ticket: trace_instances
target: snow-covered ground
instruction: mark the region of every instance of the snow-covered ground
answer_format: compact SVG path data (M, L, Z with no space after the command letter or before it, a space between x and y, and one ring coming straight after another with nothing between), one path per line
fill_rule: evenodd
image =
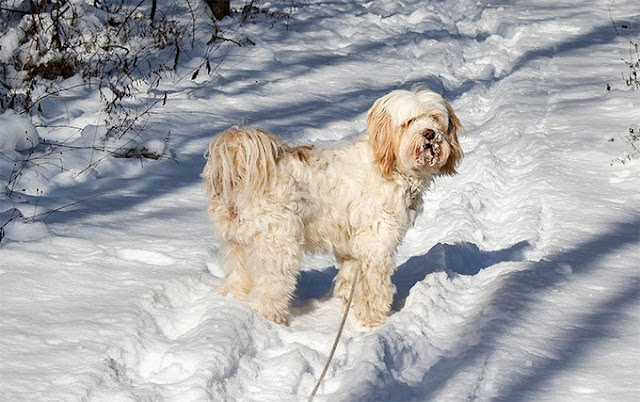
M466 154L457 177L439 179L426 196L425 209L399 250L394 313L383 326L367 331L349 322L317 399L329 401L593 400L630 401L640 398L640 163L636 158L623 164L610 162L631 149L623 140L629 128L640 129L640 92L629 89L620 76L629 69L620 59L629 57L629 38L639 41L640 10L634 0L566 2L546 0L505 2L391 0L357 1L339 0L328 2L305 1L293 10L286 30L285 21L262 15L240 24L239 17L223 21L221 28L246 35L256 46L221 45L224 58L212 74L161 83L167 105L155 107L144 129L159 139L171 133L167 151L162 142L148 145L172 154L172 159L149 160L106 158L96 165L92 151L65 151L58 159L26 168L16 191L31 202L21 213L39 217L34 221L12 220L0 245L0 400L146 400L161 401L306 400L321 370L333 340L341 313L341 303L326 297L336 270L330 256L306 256L289 328L260 319L245 303L216 294L222 275L219 254L205 210L200 174L205 146L214 134L237 122L268 128L294 143L335 140L364 130L366 112L376 98L392 90L422 84L446 95L468 131L461 141ZM10 112L0 115L0 147L4 155L15 156L39 138L87 145L101 136L96 89L80 88L46 101L32 123ZM8 181L14 166L5 159L0 164L0 179ZM12 211L11 199L4 197L0 211L5 219ZM72 88L78 77L59 82ZM74 203L51 215L45 212Z

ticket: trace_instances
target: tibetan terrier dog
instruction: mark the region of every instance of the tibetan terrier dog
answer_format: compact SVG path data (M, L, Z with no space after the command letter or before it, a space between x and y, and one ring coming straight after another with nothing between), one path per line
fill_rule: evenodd
M256 128L232 127L213 139L206 154L207 162L202 174L208 197L208 211L221 245L226 278L220 292L223 296L230 293L240 300L247 300L260 315L277 323L286 324L304 250L334 253L340 271L335 279L333 294L347 301L354 274L358 280L352 305L355 317L363 325L371 327L382 324L390 312L395 288L391 280L395 267L393 254L421 210L423 193L436 175L454 175L463 153L456 136L462 125L448 102L436 93L426 90L409 91L396 90L377 100L367 114L367 133L349 142L339 142L330 146L290 146L269 132Z

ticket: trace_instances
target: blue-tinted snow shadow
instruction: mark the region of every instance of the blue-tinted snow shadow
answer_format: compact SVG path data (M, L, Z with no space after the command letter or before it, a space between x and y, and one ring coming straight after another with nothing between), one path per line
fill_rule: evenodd
M397 291L394 300L393 308L396 312L401 309L411 289L417 282L421 281L430 273L444 271L451 274L474 275L483 269L501 262L524 260L524 252L530 248L530 243L526 241L521 241L506 249L491 251L480 250L474 243L465 242L450 244L443 244L439 243L429 250L428 254L412 257L403 264L398 267L392 279Z
M398 266L392 278L396 291L393 304L393 311L400 311L412 287L431 273L444 271L451 274L474 275L485 268L501 262L523 260L525 250L530 249L530 244L526 241L521 241L506 249L493 251L485 251L478 248L475 244L464 242L453 244L445 244L439 243L430 249L426 254L412 257L404 263ZM299 277L293 305L297 307L303 307L311 299L322 299L330 296L330 292L333 280L339 271L333 266L322 270L303 271Z
M368 86L360 85L326 97L308 96L303 101L293 94L290 102L272 104L265 102L255 110L240 110L230 115L217 117L206 127L201 126L202 121L190 122L188 113L184 112L179 115L181 126L189 134L181 133L169 146L178 152L191 142L209 138L234 123L243 121L269 129L291 141L297 141L307 128L321 129L337 122L347 122L363 116L376 99L394 89L402 88L407 89L419 84L441 93L452 101L478 86L489 86L503 79L537 59L552 57L557 54L585 47L607 43L615 39L615 33L608 23L561 42L528 51L500 76L484 80L469 80L453 85L446 82L438 71L425 71L411 77L398 77L392 82L368 82ZM46 217L49 223L72 221L84 216L95 214L105 215L133 207L142 202L174 192L180 188L198 183L204 160L200 154L183 156L177 159L178 164L171 161L131 161L131 163L147 163L148 167L137 178L101 177L97 180L92 178L69 187L55 187L39 200L39 205L55 212ZM269 75L274 69L291 71L290 79L294 79L311 69L324 67L335 68L379 53L386 48L400 48L405 44L428 38L460 41L481 41L487 38L486 33L479 33L475 36L465 36L458 33L435 29L430 31L417 32L411 31L387 39L355 44L348 46L349 54L310 53L302 51L295 57L289 57L289 62L274 60L259 69L231 71L224 78L229 82L248 82L234 90L225 90L223 94L230 98L243 93L256 93L256 98L260 97L261 86L269 83ZM203 98L217 91L217 84L212 81L210 87L204 89ZM163 130L162 119L148 126ZM169 126L178 126L170 113L163 118L170 119ZM297 28L304 30L314 21L308 21ZM171 111L172 105L170 100L162 110ZM458 113L464 119L464 110ZM363 131L364 126L356 128ZM59 207L72 204L64 208Z
M361 388L352 392L345 400L387 400L420 401L432 400L445 388L448 382L461 372L471 372L476 367L481 366L504 347L502 343L513 327L527 324L531 307L539 301L540 293L561 287L577 276L589 274L600 268L602 259L632 245L640 245L640 217L628 222L623 222L612 225L609 230L571 248L548 257L537 263L530 262L528 269L511 272L486 305L500 306L503 311L491 320L479 316L476 322L460 323L461 327L473 328L475 341L470 344L466 338L449 348L452 352L441 357L429 368L420 381L409 384L396 377L387 376L375 383L367 383ZM624 285L609 294L600 304L567 320L563 326L552 331L540 333L540 342L553 342L555 357L539 357L533 366L525 370L519 368L520 375L513 375L506 381L491 385L498 393L490 399L502 401L534 400L536 393L545 383L583 359L601 341L616 336L616 326L619 321L629 319L626 315L640 304L640 276L629 276ZM388 373L401 368L405 363L396 355L384 355ZM566 276L566 265L572 267L572 275ZM477 389L481 389L483 384L477 384Z

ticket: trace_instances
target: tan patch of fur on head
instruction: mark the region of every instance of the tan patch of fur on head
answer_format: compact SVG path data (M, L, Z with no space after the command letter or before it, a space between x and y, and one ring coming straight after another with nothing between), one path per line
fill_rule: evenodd
M397 145L394 136L391 117L389 114L379 102L376 102L369 113L367 120L367 126L369 137L369 142L373 152L374 157L381 171L383 177L388 178L390 177L396 162Z
M449 156L445 164L440 169L441 174L449 175L453 175L457 174L456 168L463 156L463 151L458 140L457 133L463 130L463 127L460 121L449 102L444 100L448 115L448 127L447 131L448 143L450 150Z

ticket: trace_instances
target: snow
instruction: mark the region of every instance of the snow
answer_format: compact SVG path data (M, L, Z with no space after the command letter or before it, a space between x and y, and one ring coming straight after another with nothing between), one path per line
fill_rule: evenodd
M341 139L364 130L366 111L377 98L394 89L423 85L443 93L452 103L467 131L461 142L466 155L456 177L440 178L426 195L424 211L398 251L394 311L383 326L367 331L350 320L316 400L439 400L585 400L632 401L640 395L640 161L611 162L631 150L623 139L631 128L640 129L640 92L628 88L621 78L629 52L629 38L638 38L640 13L633 1L562 3L545 0L493 4L475 0L449 2L339 1L327 3L305 2L296 5L288 22L262 13L242 23L237 15L220 23L225 35L246 35L256 46L218 45L214 71L191 80L186 69L144 95L150 103L167 91L167 104L154 107L141 136L128 145L162 155L159 159L117 158L91 147L108 139L96 87L76 87L79 76L56 82L57 88L75 88L42 100L42 112L29 118L7 110L0 117L0 178L5 184L14 176L14 163L42 139L70 145L61 153L25 167L12 195L0 194L0 215L5 235L0 244L0 400L107 400L111 401L306 400L321 371L340 321L341 303L326 296L336 271L331 256L305 256L289 328L263 320L244 303L215 293L223 277L219 253L206 213L200 175L205 147L213 135L238 122L270 129L296 144ZM205 47L197 47L187 56L192 67L201 63ZM289 11L289 1L258 4L271 11ZM209 23L196 25L201 37L210 38ZM624 23L634 28L617 35L614 26ZM109 147L126 145L113 139Z
M12 111L8 110L0 114L0 121L2 124L2 134L0 137L0 151L6 152L19 151L25 151L35 147L40 141L38 133L31 120Z

